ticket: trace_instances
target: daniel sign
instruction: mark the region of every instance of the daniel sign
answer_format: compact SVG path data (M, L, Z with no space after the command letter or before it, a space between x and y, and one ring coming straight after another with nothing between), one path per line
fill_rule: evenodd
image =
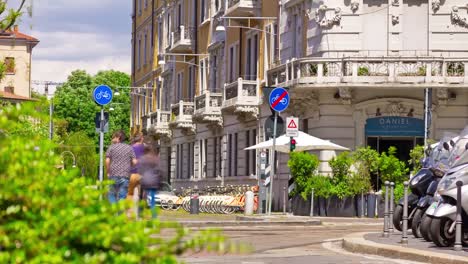
M297 137L299 132L298 125L298 121L299 121L297 117L287 117L286 122L286 136L293 137Z

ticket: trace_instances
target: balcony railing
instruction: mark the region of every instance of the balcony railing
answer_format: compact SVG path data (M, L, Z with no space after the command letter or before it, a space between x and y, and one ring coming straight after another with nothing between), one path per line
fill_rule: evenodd
M259 86L260 88L259 80L244 80L243 78L239 78L238 80L225 86L224 96L223 109L230 109L234 108L234 111L239 112L246 111L250 112L253 110L248 108L252 107L257 108L260 102L259 98Z
M150 118L151 124L149 130L150 131L152 130L154 134L162 136L170 137L171 136L171 132L169 128L169 122L171 114L171 112L169 111L157 110L157 111L150 114Z
M450 59L431 57L350 57L346 58L305 58L285 63L268 71L268 77L269 85L275 85L288 86L295 85L328 86L332 84L338 86L341 84L348 87L379 83L392 85L405 84L419 85L429 87L432 85L437 86L441 84L468 84L468 58Z
M171 33L172 35L171 39L172 39L170 52L191 52L192 50L192 45L194 44L195 38L195 28L182 25L176 30L177 31Z
M180 102L171 106L171 117L169 125L173 128L188 129L194 129L193 124L192 117L194 113L194 103L192 102L181 101Z
M195 98L195 110L194 115L195 121L203 123L206 122L222 122L221 107L222 106L223 94L220 92L206 90L200 95Z
M228 0L227 8L225 14L227 16L250 16L255 14L255 9L257 8L258 0Z

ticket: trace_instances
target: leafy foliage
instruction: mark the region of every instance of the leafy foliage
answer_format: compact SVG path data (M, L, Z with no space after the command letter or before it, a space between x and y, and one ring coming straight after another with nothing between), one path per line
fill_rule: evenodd
M379 170L381 173L382 180L385 181L395 182L395 184L404 182L407 178L407 174L409 170L406 166L405 162L400 160L394 155L397 149L393 146L388 149L388 154L387 152L383 152L380 157L378 162L379 166Z
M288 167L290 168L291 174L294 179L296 186L296 188L292 191L292 195L301 194L310 188L310 184L312 183L312 175L314 175L319 165L319 161L317 157L308 153L304 152L290 152L290 158L288 162Z
M77 177L77 171L57 170L52 168L61 159L52 151L57 146L36 134L27 138L14 134L0 138L0 190L0 263L177 263L176 256L188 251L211 250L223 250L224 240L217 231L208 230L197 233L191 233L177 223L161 222L157 220L130 222L122 212L130 208L127 202L111 205L106 201L100 201L99 196L105 194L106 188L89 188L95 182L83 177ZM24 105L20 111L13 107L4 108L0 117L0 131L12 126L18 126L20 120L26 116L40 118L33 107Z
M411 172L414 174L422 168L422 164L421 161L424 157L424 146L420 145L416 145L411 151L410 149L410 158L411 158L408 162L413 168Z
M68 125L67 129L68 133L84 131L88 137L94 139L97 146L99 139L95 130L95 115L100 111L100 107L94 101L92 97L92 93L95 87L102 84L109 85L115 92L118 87L128 87L130 84L130 78L127 74L113 70L98 72L94 77L82 70L77 70L72 72L65 83L57 89L54 99L55 108L54 112L56 116L65 120ZM130 97L128 95L114 96L111 105L106 107L107 111L112 106L115 110L109 113L109 131L124 130L128 136L129 128ZM110 141L111 133L105 133L105 140L107 146Z
M85 132L74 132L65 140L65 144L59 147L60 153L62 153L65 151L71 151L75 155L76 159L76 166L81 170L84 175L93 179L97 180L97 169L98 165L99 157L96 153L96 147L94 141L87 136ZM69 168L72 164L72 160L70 155L64 155L65 165Z

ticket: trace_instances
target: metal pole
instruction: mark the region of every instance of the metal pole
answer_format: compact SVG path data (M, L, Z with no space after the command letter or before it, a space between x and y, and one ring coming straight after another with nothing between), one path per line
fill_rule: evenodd
M424 98L425 96L424 103L424 146L427 146L427 140L428 132L427 134L428 128L428 88L425 88L424 93ZM425 156L425 151L424 153L424 158Z
M99 180L102 185L103 179L104 170L103 165L103 158L104 140L104 107L101 107L101 111L100 130L100 155L99 174Z
M365 214L364 213L364 195L362 191L361 194L361 218L364 218Z
M383 236L387 238L389 237L388 222L389 214L388 210L389 210L388 206L389 192L389 182L387 181L385 181L385 197L384 204L385 202L384 211L384 229Z
M287 200L286 187L283 187L284 200L283 201L283 214L286 214L286 202Z
M392 182L390 184L390 201L389 199L390 208L388 222L389 229L389 233L393 233L394 232L393 223L389 220L393 217L394 209L394 188L395 184L396 183Z
M270 178L270 192L269 201L270 199L269 206L268 215L271 215L272 202L273 190L273 179L275 175L276 169L276 161L275 157L276 145L276 138L277 120L277 116L278 114L275 110L273 133L273 144L272 151L273 155L271 173L272 171Z
M401 244L406 245L408 244L407 230L408 228L408 185L409 185L408 181L405 181L404 184L404 197L403 214L403 218L402 216L403 221L402 234Z
M312 217L314 214L313 210L314 208L314 188L312 188L311 197L311 203L310 216Z
M456 228L455 241L454 250L457 251L461 251L462 249L462 245L461 241L462 237L462 225L461 206L461 188L463 184L463 182L462 181L458 181L456 182L457 188L457 199L456 218Z

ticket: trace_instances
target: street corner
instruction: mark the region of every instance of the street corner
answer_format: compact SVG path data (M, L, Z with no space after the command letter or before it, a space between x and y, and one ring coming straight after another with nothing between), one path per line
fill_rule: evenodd
M343 238L342 245L345 250L356 253L368 254L407 260L428 263L460 264L464 263L468 263L468 252L462 252L458 255L449 254L446 250L431 247L425 248L418 248L418 244L414 243L404 246L397 243L397 237L402 237L397 233L393 234L383 243L382 232L361 232L359 233L353 233L348 235Z

